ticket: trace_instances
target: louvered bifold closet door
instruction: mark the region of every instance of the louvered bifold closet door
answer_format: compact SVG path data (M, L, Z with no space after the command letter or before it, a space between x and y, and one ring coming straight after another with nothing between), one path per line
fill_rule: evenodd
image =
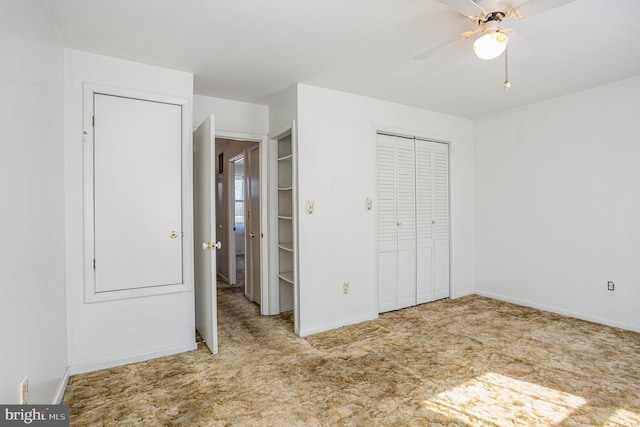
M377 191L377 269L379 312L383 312L397 309L397 237L396 212L397 208L396 179L396 161L395 138L387 135L377 135L376 159L377 177L376 183Z
M448 144L442 143L433 143L434 215L434 277L435 299L439 299L446 298L450 296L449 288L450 284L449 276L450 238L449 182L449 148Z
M398 276L398 308L410 307L416 304L416 257L416 231L415 216L416 203L415 180L415 162L414 139L396 137L397 171L396 175L397 195L397 218L398 240L397 262Z
M434 301L433 255L435 218L434 210L433 143L429 141L416 140L415 146L416 158L416 300L417 304Z

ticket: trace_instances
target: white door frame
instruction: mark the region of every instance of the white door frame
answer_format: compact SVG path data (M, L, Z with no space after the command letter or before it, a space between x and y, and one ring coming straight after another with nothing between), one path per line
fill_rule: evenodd
M267 166L268 155L268 137L264 135L215 129L215 138L219 138L244 141L254 141L259 144L260 154L260 200L261 216L260 220L261 232L261 265L260 269L261 297L261 301L269 301L270 290L269 281L269 260L268 241L269 243L267 208L268 170ZM271 312L269 305L263 303L260 307L261 314L266 315L277 314L277 312Z

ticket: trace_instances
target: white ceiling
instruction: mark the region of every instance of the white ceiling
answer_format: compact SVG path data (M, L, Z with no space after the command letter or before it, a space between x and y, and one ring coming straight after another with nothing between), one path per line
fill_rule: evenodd
M503 91L504 60L483 61L474 56L471 47L473 40L459 41L424 61L414 61L412 57L473 27L463 16L436 0L47 0L66 47L195 73L195 93L267 105L283 90L298 82L359 94L468 118L475 118L502 110L551 98L634 76L640 75L640 0L578 0L520 21L510 21L508 26L528 42L530 49L514 43L509 47L511 55L529 51L527 58L509 61L511 90Z

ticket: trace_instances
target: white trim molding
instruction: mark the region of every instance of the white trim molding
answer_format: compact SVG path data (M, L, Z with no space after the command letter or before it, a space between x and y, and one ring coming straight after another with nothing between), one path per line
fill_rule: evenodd
M70 366L69 369L71 375L81 374L114 367L126 365L172 355L190 351L197 349L197 345L195 342L187 345L172 347L152 352L139 354L116 358L80 364Z
M56 405L61 404L65 392L69 381L70 375L70 367L67 367L60 381L56 390L52 404Z
M636 332L640 332L640 325L633 325L589 315L560 308L509 297L499 294L489 292L477 291L474 294L522 306L550 312L587 321Z

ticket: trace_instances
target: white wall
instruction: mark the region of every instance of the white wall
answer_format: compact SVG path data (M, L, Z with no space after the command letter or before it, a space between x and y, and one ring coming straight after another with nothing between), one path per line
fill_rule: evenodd
M451 297L456 297L473 292L473 125L471 121L389 102L306 85L297 85L298 140L299 238L300 334L305 335L377 317L374 267L376 261L374 211L365 210L365 198L375 198L374 162L375 150L374 129L394 130L406 134L451 141L452 250ZM316 210L313 215L304 214L306 200L313 201ZM342 295L343 281L350 281L350 294Z
M281 128L289 125L292 121L297 120L297 101L297 85L294 85L283 92L276 102L270 105L269 106L269 116L268 120L269 126L269 133L278 132L282 130Z
M211 114L215 114L215 124L216 130L220 130L247 133L261 135L266 135L268 131L268 124L269 110L267 106L200 95L194 95L193 103L194 105L193 124L195 129Z
M192 349L195 345L194 330L194 292L187 292L88 304L84 304L83 266L83 219L82 134L83 82L88 82L191 99L193 90L193 78L191 74L73 50L65 48L65 101L66 223L68 302L69 363L73 373L97 369Z
M640 110L640 76L628 80L475 120L475 255L477 292L497 298L630 329L640 331L640 183L640 144L638 139ZM608 280L615 281L615 292L606 291Z
M0 367L0 402L7 404L18 402L19 381L28 375L30 384L30 403L52 403L60 398L67 365L67 351L64 244L64 169L63 146L63 50L57 31L44 0L22 1L0 2L0 84L0 183L2 238L0 249L0 269L2 273L0 307L1 362Z

